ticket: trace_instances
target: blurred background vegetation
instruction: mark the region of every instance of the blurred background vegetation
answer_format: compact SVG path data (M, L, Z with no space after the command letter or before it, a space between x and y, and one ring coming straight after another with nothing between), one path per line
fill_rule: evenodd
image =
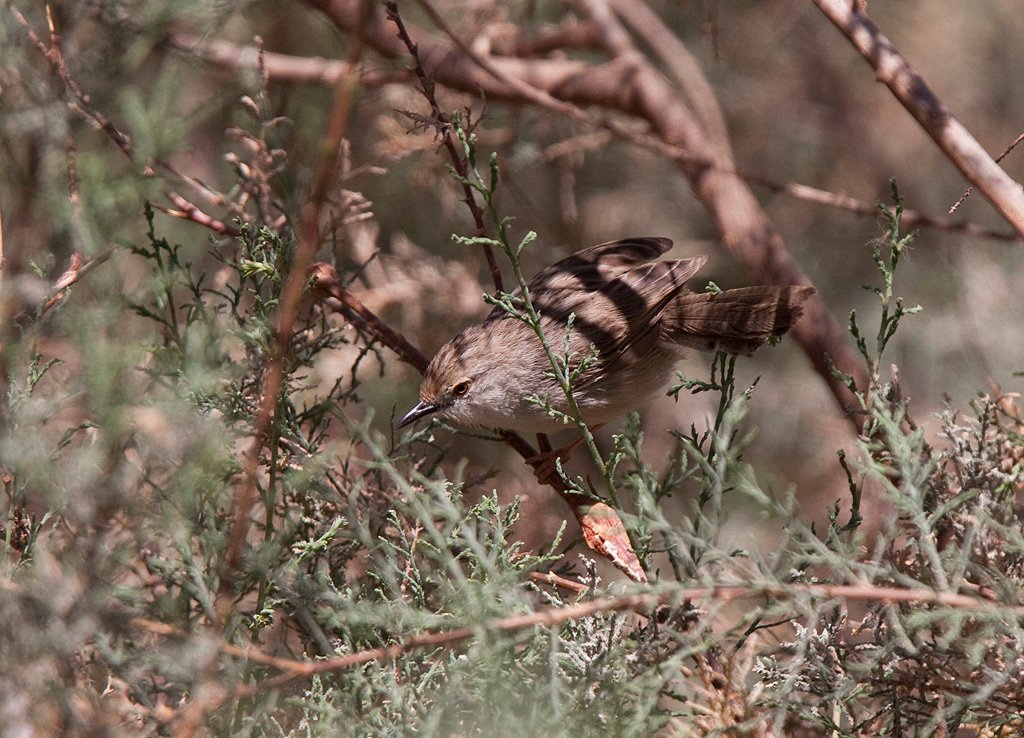
M354 43L310 2L94 1L5 4L0 13L0 211L3 245L0 285L0 371L7 386L0 462L5 488L4 617L51 624L48 649L66 660L25 677L33 686L0 703L0 724L83 735L125 724L101 719L103 682L143 705L133 730L186 734L187 718L161 714L214 683L202 640L181 642L181 675L161 665L165 697L141 696L144 666L122 628L129 615L185 626L221 617L214 613L232 496L258 400L259 377L301 209L309 197L335 92L334 83L260 76L257 49L308 59L345 60ZM364 534L398 540L426 517L448 516L444 534L486 562L487 579L514 581L528 563L493 559L509 539L523 539L526 551L547 551L569 513L563 502L500 444L436 429L412 444L395 436L393 421L416 401L418 373L336 317L314 312L303 325L289 393L293 457L260 460L290 481L260 488L278 517L242 580L255 588L247 629L280 599L325 654L338 645L320 615L305 621L295 601L324 602L324 591L303 590L302 577L341 564L345 582L359 581L380 555L398 578L415 555L355 553L360 536L316 565L274 557L325 535L325 523L377 506ZM941 217L967 188L962 177L812 4L794 0L702 1L647 3L697 59L723 110L739 170L773 182L803 184L866 201L889 200L894 177L908 208ZM417 129L405 111L428 112L406 59L389 60L362 49L362 67L315 259L333 263L362 302L428 355L449 337L484 314L489 277L483 255L451 241L475 229L434 131ZM746 283L676 164L661 155L533 107L440 89L445 111L472 110L480 162L496 152L503 176L498 209L541 237L522 257L527 275L578 248L621 237L655 235L675 240L674 256L711 255L698 280L732 288ZM1004 237L923 228L905 257L896 280L907 304L924 306L896 336L884 361L898 364L903 392L926 440L940 445L945 404L968 414L977 394L1021 391L1024 259L1009 228L977 192L954 215ZM1024 109L1012 83L1024 63L1024 15L1014 0L964 4L872 1L871 16L987 150L997 155L1021 133ZM742 421L755 435L742 456L773 495L794 494L803 519L827 525L828 506L851 495L836 450L858 451L857 437L820 377L790 339L737 364L738 387L762 377ZM756 183L752 185L774 224L840 324L854 308L867 326L876 324L877 299L861 286L878 282L869 242L883 232L878 219L799 199ZM573 3L434 2L458 38L478 39L483 28L495 49L512 37L585 17ZM644 462L661 472L679 448L667 429L703 425L719 399L700 394L643 408ZM728 502L718 535L721 545L771 550L781 527L748 497ZM402 716L376 689L402 691L389 671L358 685L392 728L404 719L440 734L472 733L461 717ZM495 507L472 508L484 531L467 524L463 506L449 511L432 466L442 455L445 472L464 481L470 507L497 487ZM64 695L52 712L30 718L22 700L73 681L79 667L88 672L93 696ZM416 488L433 490L440 508L387 510L401 475ZM423 610L394 616L396 630L436 627L445 621L424 595ZM89 99L77 98L30 35L46 47L58 43L67 74ZM218 734L259 734L250 722L223 713L210 724ZM869 484L878 504L861 510L871 526L884 527L892 502ZM451 693L497 690L476 671L459 683L448 666ZM334 687L317 682L296 714L306 721ZM418 3L399 6L408 23L441 34ZM509 613L481 586L472 617ZM204 51L223 41L245 48L235 61L221 63ZM693 483L665 505L669 516L685 514L696 493ZM77 257L90 266L68 291L54 286ZM30 664L37 644L9 645L6 665ZM693 355L679 367L688 376L706 377L711 357ZM522 496L517 522L506 530L497 507ZM318 501L324 469L338 473L329 502ZM179 195L225 227L213 228L183 207ZM381 612L368 605L354 616L381 629ZM652 728L638 707L628 728L645 735ZM455 564L437 553L432 586ZM1014 150L1002 164L1015 177L1022 154ZM92 112L131 138L119 144ZM593 60L595 47L554 52ZM481 722L499 726L510 714L497 710ZM31 578L16 574L33 557L39 569ZM123 595L123 612L101 603ZM156 539L178 554L149 551ZM233 677L244 683L247 666L235 664ZM574 521L564 540L579 542ZM600 437L608 451L615 428ZM538 721L566 718L558 709Z

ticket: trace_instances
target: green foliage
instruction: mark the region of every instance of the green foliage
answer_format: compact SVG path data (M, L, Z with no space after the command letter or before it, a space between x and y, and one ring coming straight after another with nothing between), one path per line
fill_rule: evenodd
M879 735L918 735L953 734L960 730L997 735L1019 733L1024 713L1019 709L1024 693L1020 656L1024 634L1019 611L998 604L1019 602L1024 593L1018 552L1024 551L1020 514L1011 501L1024 485L1024 467L1018 454L1024 430L1013 402L984 395L973 402L967 417L949 408L939 417L939 434L946 442L945 448L934 448L910 416L896 376L885 386L878 380L879 361L902 316L913 313L893 292L893 275L901 253L913 238L898 235L902 203L894 187L895 209L880 208L888 215L886 239L874 243L874 257L884 286L870 289L881 299L882 311L874 351L870 351L851 316L851 330L873 375L870 387L857 392L866 416L859 459L854 463L840 454L853 499L848 523L839 525L839 503L829 512L830 527L824 541L803 525L791 528L791 575L798 581L852 581L869 588L893 586L916 592L966 593L979 598L977 607L968 609L880 603L819 609L810 621L794 624L793 639L780 643L777 654L760 656L755 669L780 720L797 720L812 729L856 737L868 730ZM861 532L863 491L871 491L873 506L889 510L880 530L868 537ZM889 246L889 258L879 257L883 246Z
M55 364L31 355L25 381L13 383L2 450L13 482L5 503L4 575L12 584L3 597L5 641L26 645L6 651L9 663L35 662L39 675L18 684L20 693L36 693L55 680L66 685L49 699L54 707L76 698L75 683L114 680L131 699L120 708L155 726L160 705L178 706L199 687L220 639L203 626L217 621L217 601L225 585L234 604L224 630L225 641L256 645L291 639L311 659L394 645L408 632L469 627L479 631L466 649L406 653L391 660L319 676L308 685L236 699L209 718L216 735L397 734L530 734L577 735L598 730L645 735L667 719L655 706L663 685L679 676L660 660L637 660L635 650L654 635L632 634L623 615L599 615L555 627L496 634L486 626L494 618L568 604L556 593L524 582L524 573L550 567L560 555L525 551L512 534L519 517L517 501L501 505L493 493L468 504L462 482L418 473L414 456L391 455L381 438L342 412L358 402L356 378L321 389L310 375L317 356L348 341L318 312L294 339L258 479L260 499L250 551L237 574L224 571L233 491L243 480L235 448L246 441L257 411L289 237L243 226L232 250L217 250L226 271L216 284L193 268L188 249L158 236L153 211L147 211L151 237L132 251L151 267L144 289L122 308L153 325L130 356L145 358L123 377L122 392L106 396L102 420L89 421L102 450L85 442L13 433L28 420L24 399L48 389L42 381ZM105 486L103 510L77 510L64 487L77 469L100 453L107 465L77 484L80 500L96 501L98 487ZM229 684L258 684L273 675L269 666L225 656L220 678ZM108 372L105 361L87 362L74 380L87 386ZM350 441L342 462L331 461L340 448L328 439L340 428ZM33 632L44 621L53 640L40 649ZM46 469L34 464L28 445L48 450ZM38 520L25 510L59 500ZM165 623L174 633L147 633L145 623ZM67 592L67 600L47 596L57 590ZM133 418L113 427L110 417ZM42 725L59 711L37 716Z

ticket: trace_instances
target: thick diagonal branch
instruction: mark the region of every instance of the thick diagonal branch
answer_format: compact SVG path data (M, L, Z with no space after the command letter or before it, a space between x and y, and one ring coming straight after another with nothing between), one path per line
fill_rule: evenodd
M964 175L995 207L1018 233L1024 238L1024 189L1001 168L928 86L921 76L867 16L852 9L849 2L842 0L811 0L848 39L874 69L878 80L886 85L949 159Z

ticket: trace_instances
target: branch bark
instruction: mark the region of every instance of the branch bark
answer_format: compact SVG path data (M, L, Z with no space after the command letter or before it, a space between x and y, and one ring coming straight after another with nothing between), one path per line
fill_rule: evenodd
M850 3L842 0L811 0L845 36L875 70L878 81L884 83L964 176L983 193L1016 231L1024 238L1024 189L1001 168L928 86L923 78L910 64L867 16L851 8Z

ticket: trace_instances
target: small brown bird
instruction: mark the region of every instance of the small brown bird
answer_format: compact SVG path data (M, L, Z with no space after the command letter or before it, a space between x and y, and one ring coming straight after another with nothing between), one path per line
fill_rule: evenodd
M758 286L714 292L692 292L683 286L706 262L706 256L651 262L672 247L667 238L636 238L605 243L581 251L542 270L528 285L529 298L540 316L544 335L555 353L562 354L570 314L575 316L568 338L570 370L592 357L573 383L573 395L584 421L593 427L629 413L654 395L668 382L684 348L721 350L734 354L750 354L769 339L784 334L801 315L803 302L816 291L810 286ZM568 416L572 412L540 342L532 328L497 306L482 323L471 326L442 346L428 366L420 387L420 402L399 421L399 428L432 414L458 426L503 428L521 432L550 433L565 429L563 421L548 414L542 403Z

